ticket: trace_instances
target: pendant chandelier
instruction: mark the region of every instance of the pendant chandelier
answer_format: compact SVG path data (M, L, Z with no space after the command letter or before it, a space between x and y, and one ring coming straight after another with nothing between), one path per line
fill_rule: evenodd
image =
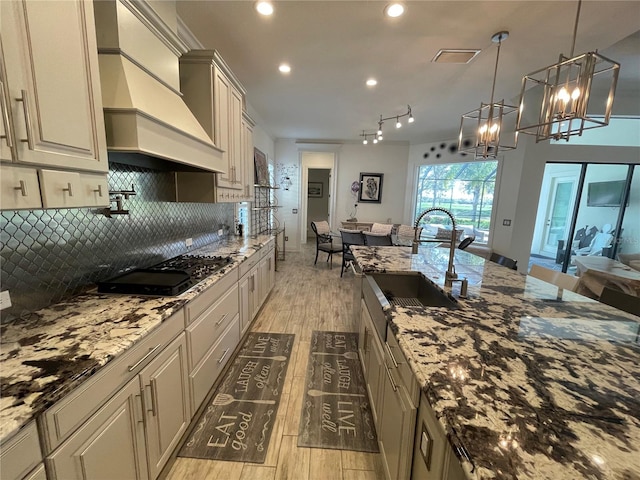
M523 79L517 125L518 132L536 136L536 143L549 139L568 141L571 135L582 135L583 131L608 125L612 109L620 64L592 51L573 57L581 5L579 0L577 9L570 58L560 54L558 63L525 75Z
M503 99L495 103L494 98L496 80L501 44L510 34L506 31L502 31L493 35L491 41L498 44L490 102L486 103L481 102L480 108L462 115L458 143L458 151L474 155L474 158L497 158L500 151L515 149L517 145L516 118L517 107L505 104Z

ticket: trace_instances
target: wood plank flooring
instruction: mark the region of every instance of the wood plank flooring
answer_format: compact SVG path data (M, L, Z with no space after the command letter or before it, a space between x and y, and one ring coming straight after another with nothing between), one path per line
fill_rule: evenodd
M380 454L297 447L297 437L312 330L357 331L357 327L352 318L353 286L353 273L349 272L340 277L341 256L335 254L331 270L322 251L319 256L317 265L313 265L315 254L315 241L309 241L300 252L287 252L286 260L278 263L275 286L253 323L251 330L267 332L292 333L296 335L295 342L274 428L264 464L204 460L178 457L170 467L166 479L171 480L195 479L262 480L382 480L384 476Z

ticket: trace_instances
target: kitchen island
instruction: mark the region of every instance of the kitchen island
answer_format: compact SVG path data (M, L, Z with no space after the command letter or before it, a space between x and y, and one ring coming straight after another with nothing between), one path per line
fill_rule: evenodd
M461 463L468 478L549 479L640 479L640 351L638 318L574 293L569 292L457 249L455 265L459 277L469 279L468 298L458 300L459 309L391 306L386 312L388 322L423 393L455 451L462 454ZM415 256L406 247L351 247L357 262L364 273L418 271L442 288L448 260L449 248L421 247ZM453 289L453 296L458 297L459 282Z
M233 260L225 267L180 295L164 297L120 294L99 294L95 290L33 313L27 318L20 318L5 322L1 326L0 370L2 374L0 413L0 442L7 440L33 419L95 374L103 367L135 345L202 292L208 289L266 245L273 237L266 235L255 238L230 237L188 253L196 255L228 256Z

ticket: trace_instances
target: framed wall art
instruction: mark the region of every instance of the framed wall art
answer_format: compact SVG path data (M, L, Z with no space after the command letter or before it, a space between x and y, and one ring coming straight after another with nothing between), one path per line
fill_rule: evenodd
M320 182L309 182L308 185L308 197L321 198L323 195L323 184Z
M360 173L360 185L358 201L364 203L381 203L381 197L383 178L383 174L379 173Z
M269 176L266 155L258 149L254 148L255 177L255 183L259 185L265 186L269 186Z

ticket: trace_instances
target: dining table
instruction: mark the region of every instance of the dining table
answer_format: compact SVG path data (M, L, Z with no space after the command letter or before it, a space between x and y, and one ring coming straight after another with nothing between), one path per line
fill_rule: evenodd
M576 292L595 299L599 298L602 293L604 287L611 287L633 296L640 297L640 271L634 269L629 266L610 258L602 256L579 256L574 259L579 280Z

